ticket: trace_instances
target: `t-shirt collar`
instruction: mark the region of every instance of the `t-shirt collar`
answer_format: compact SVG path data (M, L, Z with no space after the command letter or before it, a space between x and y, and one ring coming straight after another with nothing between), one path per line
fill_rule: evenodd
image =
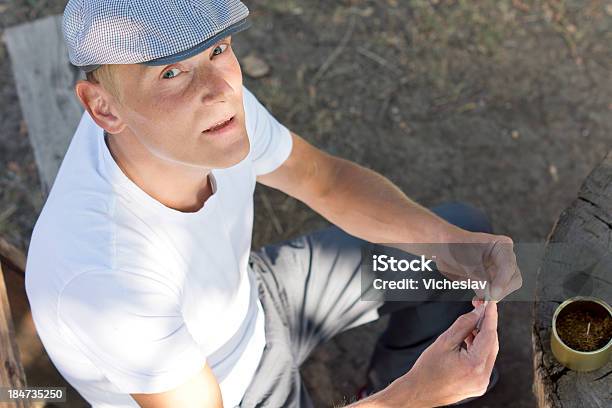
M194 212L184 212L166 206L151 196L143 190L124 173L115 161L111 154L105 141L105 138L107 134L103 128L97 128L100 130L96 136L103 161L103 167L111 178L111 185L117 183L121 186L123 191L127 192L129 196L139 204L146 207L158 215L173 217L180 219L190 219L202 216L203 214L212 210L218 200L219 192L219 185L218 178L215 174L215 170L210 171L209 176L212 189L212 193L201 208Z

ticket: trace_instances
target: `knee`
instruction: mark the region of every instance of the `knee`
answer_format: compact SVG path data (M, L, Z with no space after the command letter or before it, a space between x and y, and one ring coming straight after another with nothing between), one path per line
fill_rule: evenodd
M476 232L493 233L492 226L487 214L482 210L469 204L461 202L449 202L436 206L431 209L434 213L452 224L469 231Z

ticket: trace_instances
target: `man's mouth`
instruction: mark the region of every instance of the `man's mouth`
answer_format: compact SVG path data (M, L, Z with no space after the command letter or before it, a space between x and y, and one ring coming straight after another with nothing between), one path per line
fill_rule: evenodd
M229 125L234 122L234 116L232 116L232 117L226 120L217 123L202 132L205 133L214 132L225 128Z

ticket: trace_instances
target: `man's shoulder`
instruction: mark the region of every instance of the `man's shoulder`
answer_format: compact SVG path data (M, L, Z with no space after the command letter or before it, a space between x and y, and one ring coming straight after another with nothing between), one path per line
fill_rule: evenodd
M103 171L98 137L102 137L102 132L85 110L60 165L54 181L35 224L32 239L67 241L72 237L81 239L90 234L95 233L98 238L102 238L100 226L109 226L108 220L112 217L116 203L116 192Z
M71 189L65 188L52 190L44 204L35 224L31 240L68 240L72 237L82 239L86 236L94 234L99 239L103 238L102 232L110 226L109 221L114 211L114 198L106 191L86 190L78 188ZM57 180L59 184L62 180Z
M61 284L80 271L106 265L110 262L112 233L110 224L104 222L106 210L103 203L93 203L91 199L54 199L51 195L46 202L35 224L31 237L27 255L26 272L26 288L29 296L34 294L33 290L48 287L45 291L49 293L58 291Z
M123 211L121 202L111 189L99 189L92 185L87 187L82 184L70 185L59 178L45 202L33 228L27 255L26 274L30 279L43 281L52 280L59 282L65 281L79 271L110 267L115 260L117 227L126 224L125 217L129 215L127 211ZM130 217L129 224L131 229L139 221L137 217Z

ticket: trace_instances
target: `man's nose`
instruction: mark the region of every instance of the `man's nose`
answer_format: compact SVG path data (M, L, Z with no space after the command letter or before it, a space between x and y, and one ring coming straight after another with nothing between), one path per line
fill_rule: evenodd
M234 91L228 82L223 72L215 68L209 68L211 69L204 70L199 73L198 84L198 89L200 90L201 100L204 105L211 105L220 102L224 102L228 100L230 96Z

